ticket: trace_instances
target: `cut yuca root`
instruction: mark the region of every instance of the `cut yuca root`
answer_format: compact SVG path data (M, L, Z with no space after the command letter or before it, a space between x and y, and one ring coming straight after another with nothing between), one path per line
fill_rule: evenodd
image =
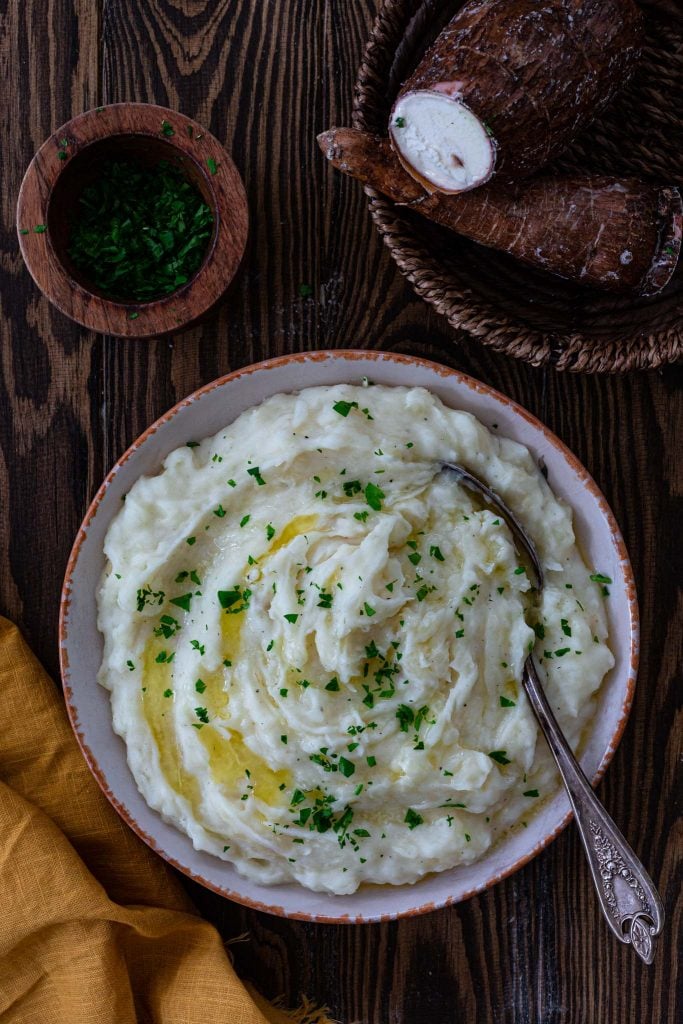
M429 194L402 168L388 140L349 128L334 128L318 136L319 146L334 166L420 214L479 243L510 254L527 263L568 279L603 289L653 295L665 287L674 272L680 251L683 228L683 204L677 188L661 187L630 178L621 179L594 175L536 179L515 184L494 182L475 191L457 195Z
M529 175L558 154L593 117L604 108L628 77L639 55L643 19L632 0L490 0L472 0L458 12L425 55L412 76L404 83L389 121L390 138L405 169L429 191L460 192L482 185L495 173L509 180Z

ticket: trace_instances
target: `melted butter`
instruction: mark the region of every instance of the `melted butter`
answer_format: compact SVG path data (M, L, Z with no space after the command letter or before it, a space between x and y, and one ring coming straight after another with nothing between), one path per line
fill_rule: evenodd
M241 639L244 617L248 612L244 611L231 614L227 611L222 611L221 618L221 631L223 651L223 656L234 664L239 653L241 645Z
M314 515L304 515L298 516L291 520L287 525L275 539L271 545L266 557L269 557L276 552L284 547L294 539L299 536L305 534L317 526L319 516Z
M168 663L157 663L155 659L159 652L164 649L160 643L151 639L146 645L143 655L143 679L142 706L144 715L157 747L161 771L171 787L190 802L194 810L200 803L200 795L197 780L184 770L175 732L172 711L173 697L164 697L164 692L172 688L171 667Z
M213 781L229 790L231 795L238 793L242 795L248 792L270 806L276 806L282 802L282 793L280 786L290 787L292 779L288 770L274 770L260 757L248 747L239 733L231 731L229 737L224 736L216 729L208 725L198 734L209 755L209 767ZM253 790L247 790L248 785L253 786ZM245 776L248 769L250 776Z

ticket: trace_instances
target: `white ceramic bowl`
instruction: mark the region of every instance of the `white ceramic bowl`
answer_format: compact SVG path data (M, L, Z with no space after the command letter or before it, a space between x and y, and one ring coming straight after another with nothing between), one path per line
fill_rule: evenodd
M295 883L266 887L241 877L230 864L194 849L188 837L164 822L144 801L128 768L124 742L113 732L108 693L95 682L102 655L102 639L96 626L96 589L104 567L103 539L124 495L142 474L155 474L168 453L189 440L212 435L248 408L279 392L288 392L311 386L360 382L364 374L377 384L427 387L449 406L471 412L487 425L498 424L497 432L525 444L547 467L550 486L573 507L575 529L585 557L614 580L607 606L611 645L617 661L601 687L596 713L580 760L586 774L597 782L605 770L621 737L632 701L638 661L638 616L635 586L627 553L613 514L589 474L559 440L525 410L483 384L437 364L406 356L356 351L335 351L295 355L245 368L209 384L177 405L145 432L115 465L95 496L76 539L66 572L60 616L60 656L67 706L78 741L98 783L124 820L159 854L190 877L225 896L255 908L288 917L327 922L369 922L425 912L468 898L517 870L555 838L570 818L569 802L563 792L541 807L526 828L503 840L476 863L431 875L412 885L363 887L351 896L334 896L312 892Z

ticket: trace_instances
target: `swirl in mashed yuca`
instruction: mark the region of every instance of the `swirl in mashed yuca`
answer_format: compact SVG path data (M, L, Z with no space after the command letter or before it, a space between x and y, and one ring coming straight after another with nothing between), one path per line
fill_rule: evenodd
M558 720L574 747L594 712L594 696L614 660L606 644L605 585L576 549L570 510L555 497L526 448L492 433L470 414L452 410L424 389L344 385L276 395L199 444L192 440L167 456L159 475L138 479L109 529L104 546L108 562L99 593L99 626L105 638L100 682L111 691L114 728L125 740L132 773L148 804L189 836L196 847L233 862L241 873L264 884L295 880L313 890L350 894L363 882L398 884L477 859L510 827L521 827L559 783L520 683L524 658L534 644ZM539 550L547 580L539 607L506 525L439 467L443 461L459 461L492 486L526 525Z

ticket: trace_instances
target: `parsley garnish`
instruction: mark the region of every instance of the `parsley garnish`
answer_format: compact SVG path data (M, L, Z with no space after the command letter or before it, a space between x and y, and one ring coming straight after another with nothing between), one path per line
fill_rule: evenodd
M347 417L350 411L355 408L358 409L358 402L337 401L333 406L334 411L344 417Z
M506 750L495 751L489 752L488 756L497 763L501 765L506 765L512 762L506 757Z
M589 576L590 580L594 582L605 584L612 584L613 580L609 577L603 574L599 573L594 573Z
M213 215L197 189L178 168L165 161L149 166L130 160L111 160L103 165L98 177L82 190L71 232L69 255L74 265L95 285L106 294L120 299L144 302L169 294L188 282L200 266L213 230Z
M500 707L512 707L517 706L515 702L500 694Z
M155 636L163 636L166 640L175 635L181 626L176 619L167 615L163 615L160 619L160 625L153 631Z
M258 485L262 487L266 483L260 473L259 467L254 467L247 470L248 475L252 476L255 480Z
M365 496L367 504L375 511L381 511L381 500L384 499L385 495L379 487L370 482L367 485L365 489Z
M137 611L141 613L146 606L155 604L162 605L166 594L163 591L153 592L150 586L146 586L137 590L136 599L137 597Z
M424 821L423 817L418 813L412 809L409 808L406 813L404 821L408 826L410 830L412 830L423 823Z
M248 609L252 591L246 588L242 591L239 583L234 589L227 591L217 591L218 600L222 608L229 614L235 614L240 613Z

